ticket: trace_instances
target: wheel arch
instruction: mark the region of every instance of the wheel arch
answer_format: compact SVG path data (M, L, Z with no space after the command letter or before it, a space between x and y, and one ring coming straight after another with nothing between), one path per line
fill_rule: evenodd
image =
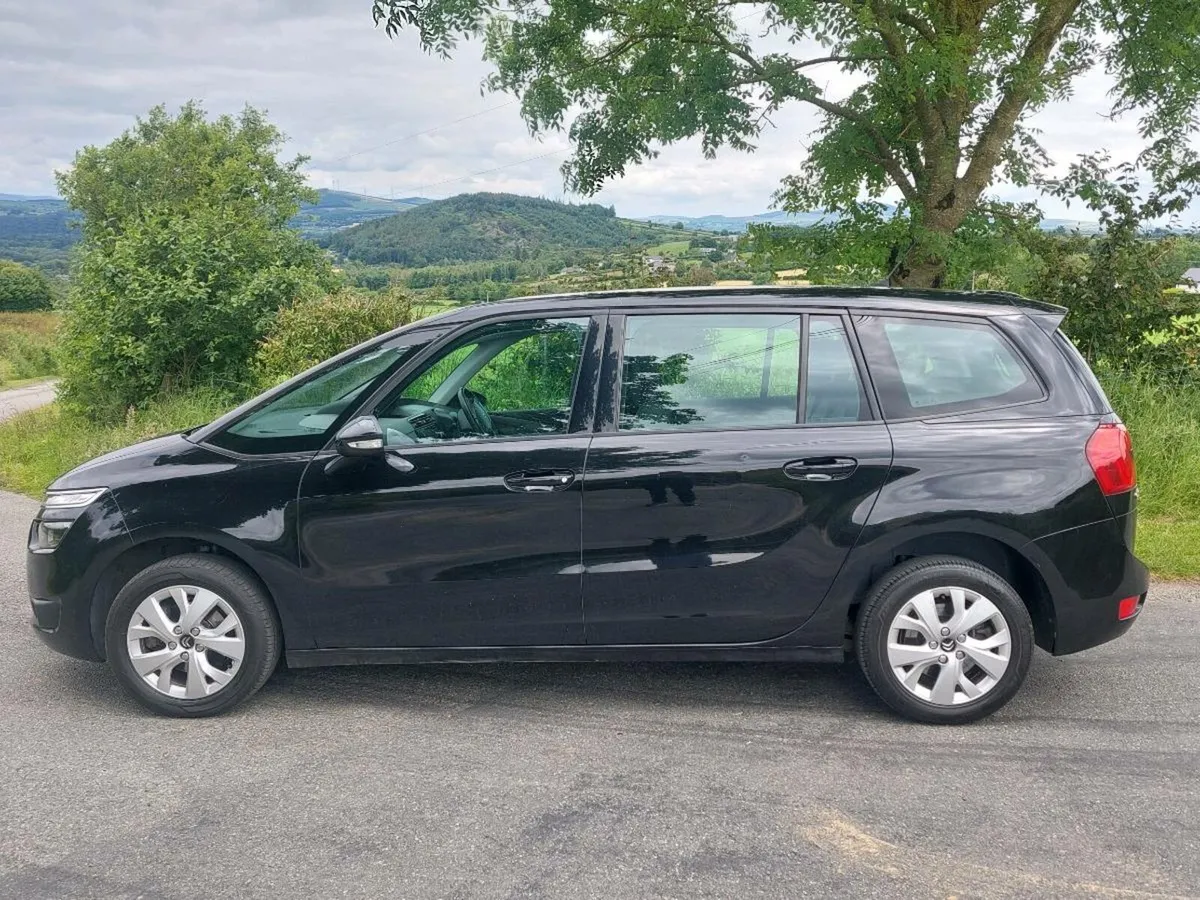
M245 546L225 535L171 530L148 529L131 535L134 543L110 560L98 577L92 592L90 619L92 640L101 659L106 659L104 635L108 612L121 589L139 572L158 561L187 553L208 553L227 559L238 566L262 588L280 621L286 643L288 620L282 613L274 592L253 563L254 554Z
M927 556L956 556L980 564L993 571L1011 585L1025 604L1033 621L1036 645L1045 649L1053 648L1056 626L1053 595L1036 563L1019 548L1029 543L1003 534L956 530L936 529L917 534L898 535L855 549L856 563L845 570L836 595L845 602L844 634L847 639L853 634L858 612L871 587L887 572L910 559Z

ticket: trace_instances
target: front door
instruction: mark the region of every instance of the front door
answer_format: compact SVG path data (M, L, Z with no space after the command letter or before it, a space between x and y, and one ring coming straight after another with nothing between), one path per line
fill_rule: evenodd
M892 462L891 442L886 425L874 419L842 315L801 315L794 312L633 315L615 321L609 367L621 375L610 403L612 426L592 443L584 485L584 611L588 644L725 644L767 641L795 630L817 609L857 538Z
M312 628L324 648L539 646L581 643L580 530L582 473L589 442L598 327L587 318L548 318L494 321L452 338L363 412L377 416L387 436L388 458L348 466L329 453L319 455L302 480L299 523L301 563L309 588Z

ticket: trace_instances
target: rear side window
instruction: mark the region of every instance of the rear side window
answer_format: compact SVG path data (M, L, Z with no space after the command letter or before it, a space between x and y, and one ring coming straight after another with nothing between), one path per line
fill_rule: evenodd
M805 387L805 422L809 424L834 424L860 421L869 418L867 403L847 334L841 318L829 316L812 316L809 321Z
M621 378L620 430L634 430L755 428L796 424L801 316L785 314L689 314L685 315L632 316L626 321Z
M1040 399L1045 394L1032 372L1005 338L989 323L915 318L867 317L862 320L870 365L888 418L898 418L972 411Z

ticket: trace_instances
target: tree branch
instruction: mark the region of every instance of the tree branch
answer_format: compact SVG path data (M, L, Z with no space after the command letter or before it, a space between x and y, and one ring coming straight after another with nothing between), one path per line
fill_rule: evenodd
M1080 6L1083 0L1043 0L1042 8L1021 58L1013 68L1007 90L981 132L966 173L958 181L958 192L969 202L974 202L987 185L1013 135L1016 124L1032 96L1035 87L1063 31Z

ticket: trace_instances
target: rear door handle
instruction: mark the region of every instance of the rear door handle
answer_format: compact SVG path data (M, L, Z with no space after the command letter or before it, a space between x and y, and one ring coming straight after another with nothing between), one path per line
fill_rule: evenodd
M576 474L573 470L533 470L511 473L505 476L503 480L506 488L511 491L526 493L544 493L564 490L574 482Z
M826 482L848 479L858 467L858 461L852 458L834 457L820 457L799 460L785 464L783 470L786 476L793 479L814 482Z

